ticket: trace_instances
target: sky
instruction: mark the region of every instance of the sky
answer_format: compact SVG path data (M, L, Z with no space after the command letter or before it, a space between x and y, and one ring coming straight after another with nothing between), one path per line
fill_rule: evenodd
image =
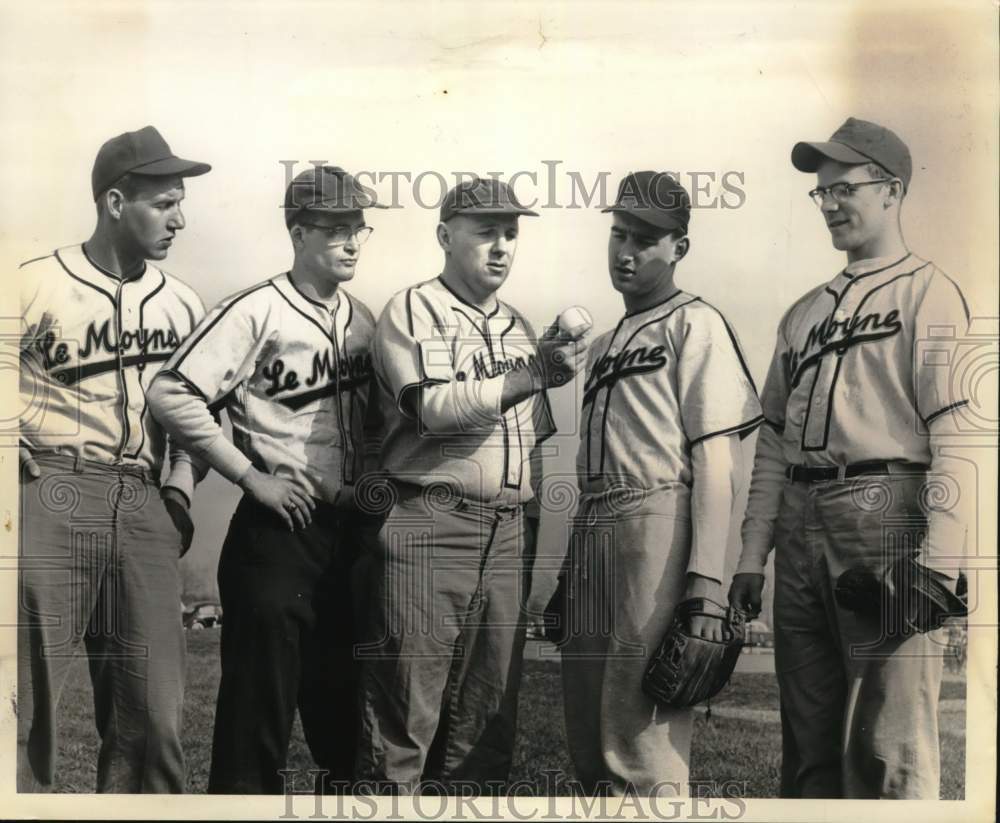
M88 173L98 146L112 135L154 123L179 155L212 163L211 174L188 181L185 229L163 266L195 288L207 305L289 267L292 253L279 209L288 173L320 159L365 173L380 197L398 207L369 214L375 229L348 290L378 312L393 292L439 273L442 256L433 236L442 178L450 185L458 172L514 176L521 199L538 198L540 218L523 218L515 264L501 295L541 328L570 304L588 308L598 333L614 325L624 309L609 283L605 259L609 218L585 198L603 177L609 198L623 173L644 168L676 172L695 198L690 253L677 270L677 284L720 308L736 328L759 386L766 372L778 319L795 297L835 274L844 263L806 192L816 183L790 166L789 151L797 139L825 140L848 115L883 122L904 138L915 160L914 180L904 208L904 230L914 251L933 260L961 284L976 314L995 317L997 300L996 17L988 4L783 2L422 4L314 3L97 2L83 5L3 3L0 171L7 196L0 207L0 259L8 272L22 261L87 238L95 222ZM216 555L239 492L217 476L208 479L194 504L198 532L187 568L190 589L211 595ZM575 445L579 385L553 393L562 433L549 471L569 472ZM553 553L562 551L560 525L549 519L542 537Z

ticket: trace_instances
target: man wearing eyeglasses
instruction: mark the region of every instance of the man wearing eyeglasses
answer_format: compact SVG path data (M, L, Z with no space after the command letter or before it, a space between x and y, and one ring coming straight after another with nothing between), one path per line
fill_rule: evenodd
M372 194L340 167L320 166L303 171L290 183L285 196L285 218L294 253L292 269L221 301L180 347L149 391L149 407L167 430L245 492L233 518L221 554L218 580L223 611L222 674L217 704L209 792L237 794L280 793L294 713L298 707L306 740L317 763L334 780L349 780L355 752L355 691L350 580L355 551L343 526L353 507L353 487L363 468L363 426L368 398L374 318L368 308L340 287L353 278L363 243L371 233L364 210L379 207ZM233 443L226 439L213 411L226 408L233 428Z
M920 633L901 627L883 598L880 613L857 612L835 594L837 578L848 569L870 571L877 580L892 561L913 552L928 574L954 590L965 547L967 517L960 461L941 452L942 440L956 431L955 416L969 402L951 385L950 350L968 329L968 311L959 287L935 265L907 251L899 216L912 177L910 151L897 135L880 125L850 118L825 142L798 142L790 157L797 170L817 173L818 186L809 193L819 207L835 248L846 253L847 267L800 298L780 321L777 344L761 399L767 425L761 428L743 532L744 548L729 596L733 604L759 612L767 554L775 546L775 660L781 696L783 744L781 791L783 797L937 798L939 793L938 700L942 675L942 646L936 632ZM935 488L947 490L934 507Z

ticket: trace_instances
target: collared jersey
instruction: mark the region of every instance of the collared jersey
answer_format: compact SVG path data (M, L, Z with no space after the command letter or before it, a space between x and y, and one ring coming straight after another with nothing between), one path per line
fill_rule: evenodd
M451 291L439 277L398 292L387 305L379 320L374 347L374 365L379 386L380 412L384 421L384 439L381 451L381 469L398 480L417 485L441 484L463 497L491 503L519 503L531 500L539 477L533 477L530 456L533 448L556 430L544 390L500 413L499 403L504 377L509 371L532 367L537 356L536 338L530 325L514 308L500 300L489 314L467 303ZM451 423L444 432L421 419L421 411L407 406L406 397L418 396L420 391L432 391L448 398L441 406L450 409Z
M847 464L869 460L931 462L927 425L937 417L968 404L952 355L968 328L969 312L957 284L932 264L910 253L894 263L855 275L843 271L827 283L814 288L796 302L780 321L776 348L761 397L767 423L781 435L782 457L785 463L815 465Z
M299 480L313 497L332 503L340 490L355 483L363 468L363 428L371 376L370 344L374 328L374 317L365 305L338 288L339 299L333 308L308 298L297 289L287 272L227 298L212 310L165 367L199 393L211 409L225 407L232 425L234 445L262 472Z
M153 377L205 313L200 299L190 287L148 262L139 276L123 281L91 262L80 244L22 264L19 271L23 329L21 341L21 436L33 450L54 450L102 463L138 465L159 476L166 447L166 435L147 409L145 391Z
M691 447L699 441L718 435L736 433L746 437L763 421L756 391L736 335L720 312L699 298L679 290L667 300L651 308L624 316L614 329L599 336L589 348L581 421L583 432L577 457L578 482L583 493L598 493L614 488L656 490L677 483L692 485Z

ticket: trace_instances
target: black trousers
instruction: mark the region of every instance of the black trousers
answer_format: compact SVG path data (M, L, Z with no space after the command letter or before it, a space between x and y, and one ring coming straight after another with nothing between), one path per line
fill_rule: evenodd
M356 744L356 672L352 648L355 638L350 577L356 552L348 525L332 507L319 503L309 528L293 532L276 516L245 495L234 514L221 554L218 577L223 614L221 648L222 675L217 704L208 792L231 794L282 794L286 783L280 771L285 768L294 714L298 707L306 741L319 769L329 771L329 781L351 780ZM311 776L302 774L291 785L300 790L312 785Z

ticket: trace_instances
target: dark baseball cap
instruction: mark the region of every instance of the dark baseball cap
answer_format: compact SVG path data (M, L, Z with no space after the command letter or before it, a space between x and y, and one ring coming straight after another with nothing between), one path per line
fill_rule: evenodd
M686 233L690 218L691 205L688 193L675 179L665 172L640 171L627 174L620 182L615 202L612 206L602 209L602 213L621 212L630 214L656 227L673 231L679 229Z
M125 174L130 172L148 176L177 176L186 177L203 175L212 169L207 163L182 159L174 155L167 143L154 126L147 126L137 131L126 132L106 141L99 150L92 171L92 192L95 200Z
M791 158L795 168L804 172L815 172L824 159L831 159L840 163L856 165L875 161L903 183L904 190L908 189L912 173L912 160L906 144L891 130L875 123L849 117L834 133L828 142L799 142L793 147Z
M508 184L494 178L485 179L476 177L459 183L447 193L441 205L440 214L440 221L445 222L458 214L505 214L539 216L538 213L523 206L517 199L512 187Z
M286 189L284 206L286 225L291 226L296 215L303 211L312 211L338 213L362 210L368 208L389 208L384 205L378 204L373 193L359 184L356 178L338 166L323 165L310 167L296 176Z

